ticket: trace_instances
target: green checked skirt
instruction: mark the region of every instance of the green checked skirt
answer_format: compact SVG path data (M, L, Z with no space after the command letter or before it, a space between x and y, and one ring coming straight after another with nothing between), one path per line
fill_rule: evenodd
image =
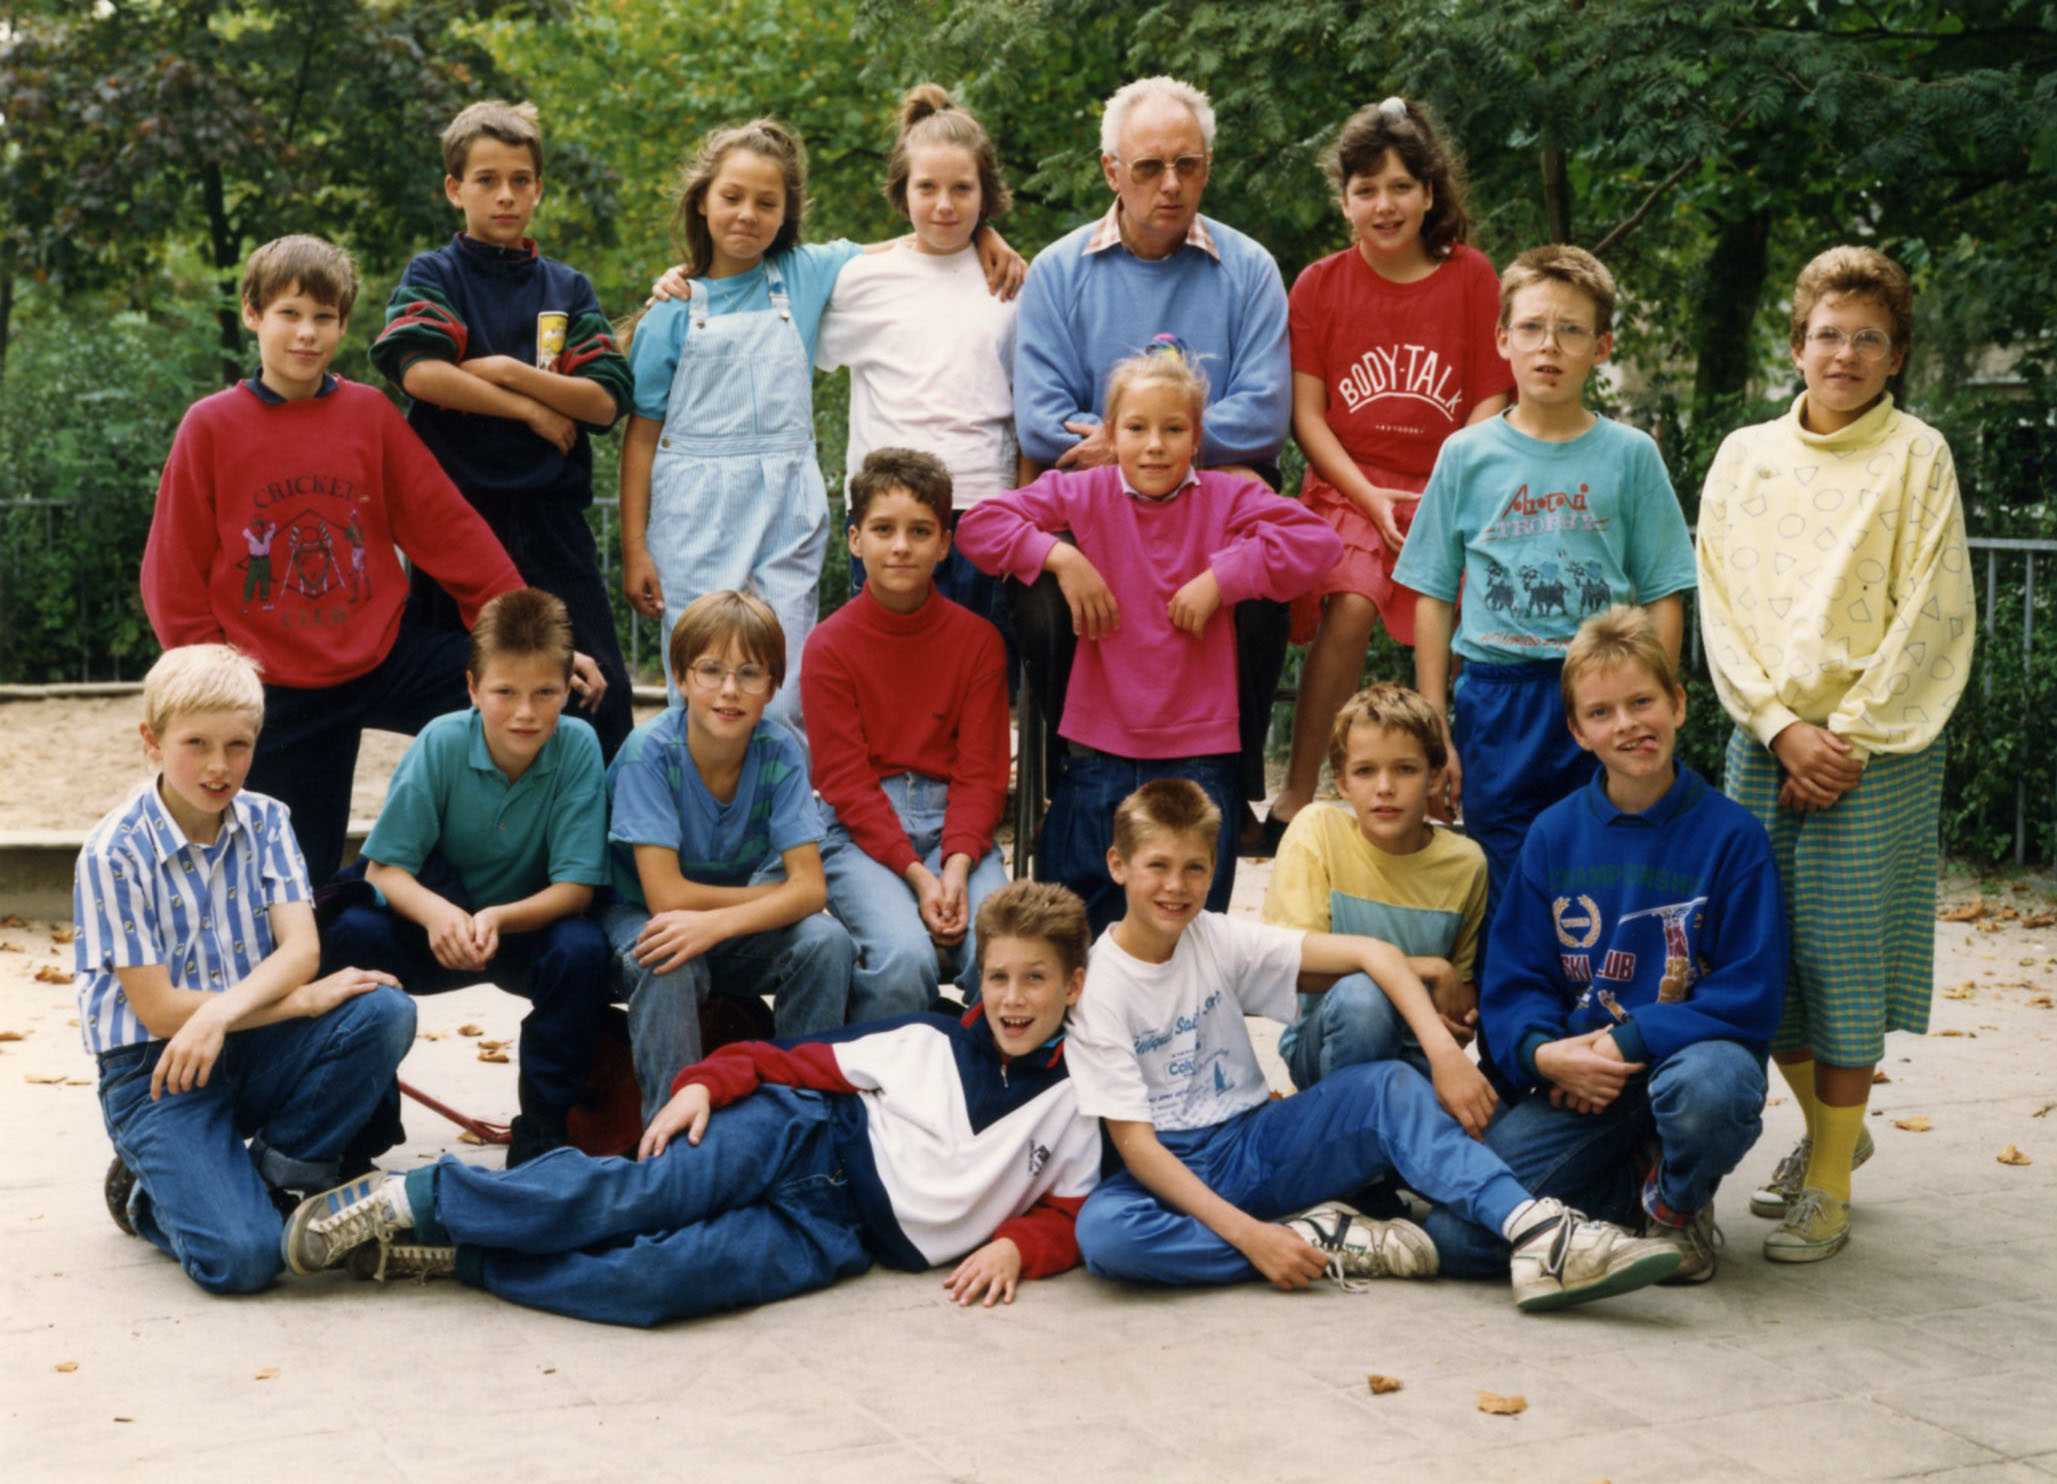
M1775 757L1745 729L1734 730L1726 753L1726 793L1763 822L1770 835L1792 941L1787 996L1773 1051L1809 1050L1824 1064L1843 1067L1867 1066L1882 1059L1885 1031L1926 1032L1931 1004L1939 862L1939 804L1945 757L1941 741L1910 755L1873 754L1857 786L1826 811L1806 814L1777 808L1782 771Z

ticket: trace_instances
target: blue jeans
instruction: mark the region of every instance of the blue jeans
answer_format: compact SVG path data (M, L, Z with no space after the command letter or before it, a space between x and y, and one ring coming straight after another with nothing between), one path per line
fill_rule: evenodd
M848 930L856 950L848 1019L855 1023L930 1009L942 978L941 956L921 917L914 894L903 877L868 854L833 816L822 849L831 911ZM881 780L881 785L914 849L932 872L942 872L941 840L947 803L947 781L905 772ZM1007 871L996 846L973 865L968 883L967 906L973 919L985 898L1007 882ZM972 927L954 953L957 963L956 981L974 1001L977 993L976 934Z
M660 974L636 961L632 950L650 915L645 909L616 901L602 910L601 924L627 997L632 1054L646 1125L668 1100L677 1074L703 1057L699 1008L710 993L774 998L774 1025L780 1037L807 1036L843 1025L849 994L854 953L848 933L832 917L815 912L787 926L730 939L676 969Z
M655 1160L596 1159L569 1148L555 1149L511 1171L488 1171L449 1158L407 1177L421 1239L458 1244L459 1277L516 1303L590 1320L642 1326L780 1299L822 1287L870 1267L860 1216L834 1149L829 1099L818 1093L768 1085L713 1115L698 1147L679 1139Z
M1653 1138L1659 1148L1654 1195L1675 1213L1688 1216L1711 1203L1720 1180L1733 1170L1759 1137L1767 1081L1762 1057L1731 1041L1709 1040L1684 1047L1635 1081L1603 1113L1586 1115L1554 1107L1541 1091L1504 1110L1489 1128L1484 1142L1537 1196L1553 1196L1597 1218L1633 1225L1644 1211L1640 1160ZM1439 1209L1425 1223L1440 1252L1445 1274L1488 1277L1506 1272L1508 1247L1496 1230L1483 1233Z
M178 1261L191 1279L211 1293L244 1293L265 1288L280 1271L281 1218L269 1195L271 1187L310 1192L333 1185L401 1140L395 1072L415 1038L415 1006L401 991L380 985L315 1019L293 1019L228 1034L206 1086L150 1101L150 1079L167 1043L153 1040L100 1054L99 1097L107 1130L118 1156L138 1178L129 1213L137 1231Z
M1038 841L1035 859L1035 879L1067 886L1083 899L1094 936L1125 914L1125 895L1108 874L1106 862L1116 808L1130 793L1156 778L1182 778L1198 783L1222 813L1213 878L1205 905L1208 910L1226 912L1232 892L1236 862L1236 836L1242 813L1237 757L1230 753L1186 758L1132 759L1067 743Z
M1489 930L1531 823L1544 810L1592 780L1598 764L1568 733L1560 690L1561 660L1500 664L1466 662L1453 691L1453 733L1463 767L1462 828L1484 851L1489 871L1485 923ZM1473 980L1484 983L1488 932L1480 935Z
M1166 1147L1219 1195L1257 1219L1274 1220L1351 1192L1391 1173L1424 1196L1455 1208L1477 1226L1474 1242L1497 1236L1504 1221L1528 1195L1500 1158L1472 1139L1438 1105L1431 1087L1408 1067L1382 1061L1341 1069L1306 1092L1264 1103L1213 1127L1159 1134ZM1126 1170L1099 1185L1081 1209L1076 1232L1087 1267L1100 1276L1176 1285L1225 1284L1260 1277L1242 1253L1195 1218L1171 1209Z
M520 1026L518 1087L522 1111L560 1117L586 1098L596 1033L611 998L607 945L596 922L585 916L561 917L535 932L502 934L496 955L482 971L453 971L441 967L429 946L425 928L383 906L352 906L341 912L323 933L324 963L378 968L394 974L409 995L433 995L484 981L531 1001L532 1008Z
M1353 973L1338 980L1326 993L1302 998L1313 1003L1281 1036L1278 1049L1297 1087L1304 1090L1343 1068L1364 1063L1399 1060L1427 1079L1431 1075L1428 1061L1412 1032L1382 989L1364 973Z

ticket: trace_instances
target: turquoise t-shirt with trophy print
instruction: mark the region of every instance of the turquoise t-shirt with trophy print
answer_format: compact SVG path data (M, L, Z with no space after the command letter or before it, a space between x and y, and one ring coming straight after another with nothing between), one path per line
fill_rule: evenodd
M1696 585L1694 554L1683 515L1658 449L1649 435L1603 416L1576 439L1560 442L1539 440L1517 431L1503 414L1455 433L1443 444L1395 570L1395 582L1446 602L1462 601L1452 649L1468 660L1496 663L1559 659L1584 618L1615 603L1646 604Z

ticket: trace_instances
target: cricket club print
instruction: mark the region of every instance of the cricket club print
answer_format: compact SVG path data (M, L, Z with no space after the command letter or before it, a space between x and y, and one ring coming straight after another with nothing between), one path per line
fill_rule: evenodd
M1706 895L1623 914L1615 923L1616 935L1596 970L1589 952L1600 942L1604 927L1601 910L1591 896L1581 894L1574 898L1558 897L1552 903L1553 922L1560 945L1560 961L1568 981L1585 986L1575 1008L1585 1011L1597 1000L1618 1021L1624 1015L1609 984L1626 985L1636 978L1639 953L1622 945L1621 931L1634 922L1653 918L1663 934L1664 964L1656 998L1659 1003L1684 1002L1706 970L1705 960L1692 952L1692 935L1703 923Z

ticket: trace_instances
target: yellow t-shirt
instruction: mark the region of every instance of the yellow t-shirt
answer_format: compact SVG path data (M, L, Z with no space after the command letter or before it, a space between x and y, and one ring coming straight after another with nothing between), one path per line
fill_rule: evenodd
M1962 693L1972 660L1977 618L1963 515L1950 449L1937 430L1895 407L1890 393L1859 420L1831 435L1814 434L1800 423L1804 392L1784 418L1735 431L1725 440L1706 478L1698 526L1699 613L1715 688L1727 712L1766 745L1795 720L1819 725L1850 742L1857 755L1917 752L1937 739Z

